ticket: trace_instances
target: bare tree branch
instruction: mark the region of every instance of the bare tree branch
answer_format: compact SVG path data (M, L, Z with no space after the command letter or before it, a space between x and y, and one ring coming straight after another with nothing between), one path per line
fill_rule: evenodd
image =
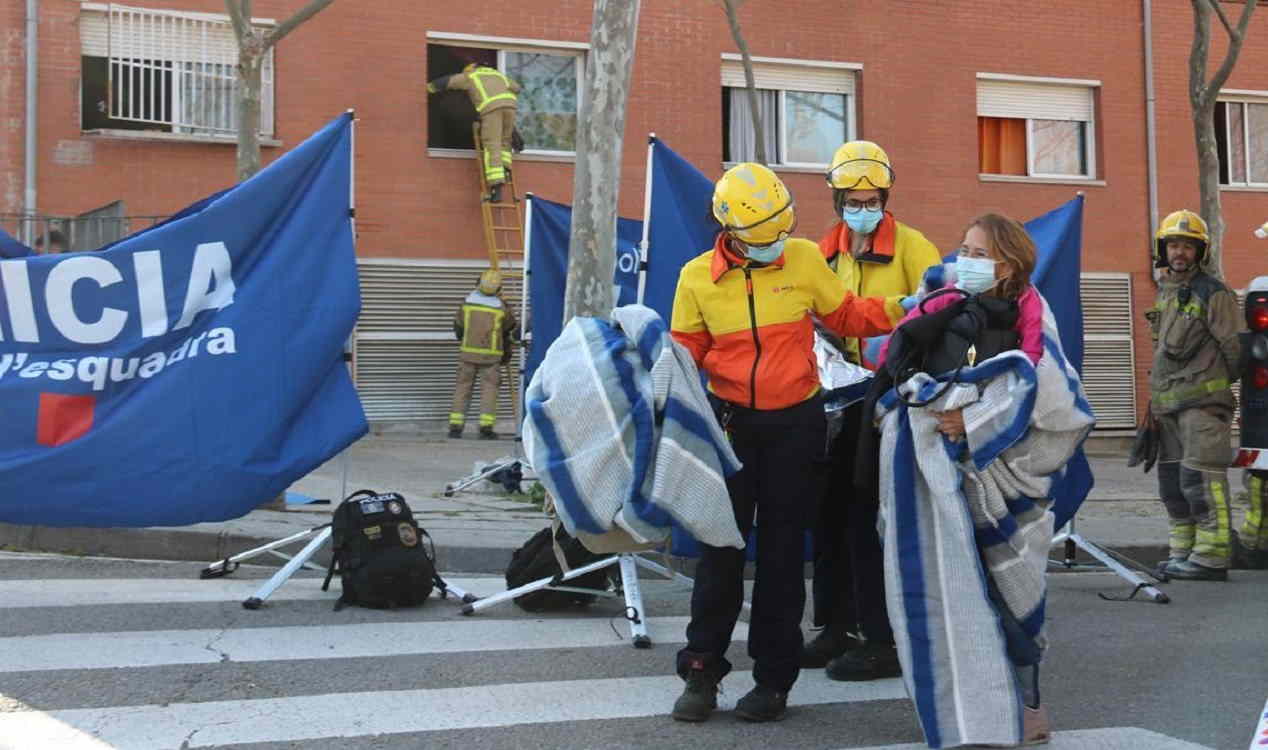
M1228 50L1222 63L1210 80L1207 86L1208 97L1215 97L1230 75L1238 57L1243 44L1251 16L1258 4L1258 0L1246 0L1236 31L1229 30L1230 37ZM1223 23L1228 27L1227 20L1219 6L1218 0L1207 0L1214 5Z
M1207 0L1190 0L1193 7L1194 32L1189 61L1189 89L1191 106L1195 113L1205 107L1206 87L1206 71L1210 33L1210 12Z
M746 41L742 33L736 10L743 0L721 0L734 39L742 57L749 103L755 138L755 161L764 165L768 163L765 147L764 130L759 107L750 54Z
M1228 18L1224 12L1220 4L1219 0L1205 0L1215 12L1231 38L1235 36L1235 32Z
M265 36L263 46L266 50L277 43L303 23L311 18L331 4L335 0L311 0L292 16L275 27Z
M225 3L235 35L239 42L247 36L250 26L249 15L245 15L240 5L241 0L225 0Z

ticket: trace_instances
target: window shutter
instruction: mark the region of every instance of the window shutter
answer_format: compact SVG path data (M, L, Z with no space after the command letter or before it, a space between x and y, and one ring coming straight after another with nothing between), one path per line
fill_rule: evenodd
M1083 312L1084 344L1083 384L1097 420L1096 429L1133 429L1136 425L1136 388L1133 337L1134 322L1130 275L1125 273L1083 273L1079 281Z
M844 94L854 94L854 74L851 70L765 63L753 63L755 84L757 88ZM742 61L722 60L722 87L747 87Z
M86 10L82 12L80 28L82 54L86 56L169 61L210 62L233 65L237 62L237 44L228 18L206 14L195 14L111 5L109 12Z
M453 335L452 318L457 308L489 264L477 261L438 261L359 259L362 310L354 336L354 379L368 419L372 422L441 422L447 420L452 400L458 362L458 344ZM514 419L514 402L510 394L519 394L519 357L511 358L511 383L503 382L498 401L498 418L509 421ZM522 283L519 274L505 273L504 299L518 318ZM466 420L473 425L479 420L479 385L477 381Z
M1017 118L1093 122L1093 95L1092 88L1085 86L978 79L977 84L977 115L988 117Z

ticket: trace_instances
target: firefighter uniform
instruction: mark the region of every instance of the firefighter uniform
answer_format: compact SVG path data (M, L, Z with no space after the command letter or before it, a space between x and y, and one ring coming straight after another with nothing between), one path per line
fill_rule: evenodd
M737 525L745 537L760 518L748 643L756 687L736 704L736 714L751 721L770 721L784 716L788 691L798 676L801 645L800 619L804 606L803 558L804 536L818 502L820 479L814 463L823 456L826 425L813 349L813 313L841 336L869 336L888 332L903 313L900 299L858 299L832 274L814 242L788 238L796 223L791 196L781 181L765 166L745 163L728 170L714 188L713 213L723 227L713 248L683 266L674 298L670 332L708 376L711 400L744 468L727 480ZM675 720L704 721L716 705L717 685L731 667L725 656L742 603L745 551L701 545L685 648L678 653L677 670L688 684L672 710Z
M501 285L501 278L497 271L487 271L482 275L479 287L469 294L457 311L453 322L455 334L460 340L459 366L449 423L450 437L460 437L465 423L465 417L475 380L480 380L480 437L488 439L496 437L494 430L499 383L499 367L508 359L510 339L517 335L518 323L514 315L505 305L498 295Z
M518 94L521 90L520 85L497 69L482 65L470 64L461 73L443 77L428 84L429 93L445 90L462 90L468 94L480 120L480 135L484 148L482 159L486 183L493 187L506 181L506 170L512 167L512 134L514 130Z
M1230 549L1229 485L1226 470L1232 460L1231 431L1234 403L1231 385L1239 372L1241 318L1235 294L1225 285L1202 270L1207 234L1205 222L1195 213L1179 210L1163 220L1156 237L1156 257L1160 265L1167 265L1166 240L1181 238L1192 240L1199 246L1198 259L1189 270L1178 272L1173 268L1161 284L1156 303L1147 314L1155 349L1150 377L1151 409L1159 428L1158 474L1160 494L1170 519L1170 559L1163 568L1174 577L1220 578L1229 565Z

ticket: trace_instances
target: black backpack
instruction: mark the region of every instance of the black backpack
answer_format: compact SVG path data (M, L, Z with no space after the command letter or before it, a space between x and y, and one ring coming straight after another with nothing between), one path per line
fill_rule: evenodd
M445 591L445 584L436 571L434 545L429 535L416 522L408 505L398 492L380 493L362 489L348 496L334 511L332 522L333 553L322 589L326 591L336 570L341 577L342 595L334 607L337 611L347 603L373 608L390 608L416 606L424 603L435 587Z
M563 573L554 548L556 539L570 568L575 568L600 560L601 556L591 552L559 524L554 524L558 529L545 528L536 533L521 547L515 551L505 574L508 590L545 578L552 578ZM543 589L515 597L516 604L530 612L556 610L589 604L596 599L596 595L567 591L555 591ZM606 590L608 582L607 571L600 569L569 580L564 585L573 587Z

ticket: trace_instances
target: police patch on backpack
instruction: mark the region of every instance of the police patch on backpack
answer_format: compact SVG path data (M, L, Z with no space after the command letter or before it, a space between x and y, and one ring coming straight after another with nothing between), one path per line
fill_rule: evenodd
M322 590L327 590L334 573L339 572L343 592L335 607L336 611L349 604L373 608L393 608L422 605L436 587L445 591L446 586L436 571L434 545L428 533L418 525L409 506L399 493L379 493L369 490L360 490L348 496L334 511L332 522L333 554Z

